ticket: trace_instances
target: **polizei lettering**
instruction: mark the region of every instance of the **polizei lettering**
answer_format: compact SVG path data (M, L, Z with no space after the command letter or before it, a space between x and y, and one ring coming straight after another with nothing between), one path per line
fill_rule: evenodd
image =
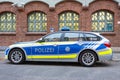
M54 48L35 48L35 52L42 53L49 53L54 52Z

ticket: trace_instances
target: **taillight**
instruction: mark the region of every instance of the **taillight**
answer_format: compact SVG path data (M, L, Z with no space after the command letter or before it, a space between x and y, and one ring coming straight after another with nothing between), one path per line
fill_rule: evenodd
M105 43L103 44L107 47L111 47L111 44L109 43Z

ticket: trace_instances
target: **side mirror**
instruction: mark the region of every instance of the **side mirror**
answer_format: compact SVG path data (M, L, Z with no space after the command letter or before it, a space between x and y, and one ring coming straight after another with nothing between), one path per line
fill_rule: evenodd
M44 42L46 41L42 39L37 41L39 43Z

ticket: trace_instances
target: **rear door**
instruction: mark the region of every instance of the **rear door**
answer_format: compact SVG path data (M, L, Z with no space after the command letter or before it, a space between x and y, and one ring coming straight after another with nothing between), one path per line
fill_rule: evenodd
M67 33L68 32L64 33L63 39L62 43L58 45L59 49L59 59L71 59L76 58L80 50L81 46L80 47L79 42L80 34L76 32L69 32Z

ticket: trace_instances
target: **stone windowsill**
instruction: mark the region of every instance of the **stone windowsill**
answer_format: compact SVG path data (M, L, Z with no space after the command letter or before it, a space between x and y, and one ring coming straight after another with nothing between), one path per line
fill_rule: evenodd
M46 35L48 33L46 32L27 32L26 35Z
M16 35L16 32L0 32L0 35Z
M114 32L100 32L101 35L107 35L112 36L113 34L113 36L117 34Z

